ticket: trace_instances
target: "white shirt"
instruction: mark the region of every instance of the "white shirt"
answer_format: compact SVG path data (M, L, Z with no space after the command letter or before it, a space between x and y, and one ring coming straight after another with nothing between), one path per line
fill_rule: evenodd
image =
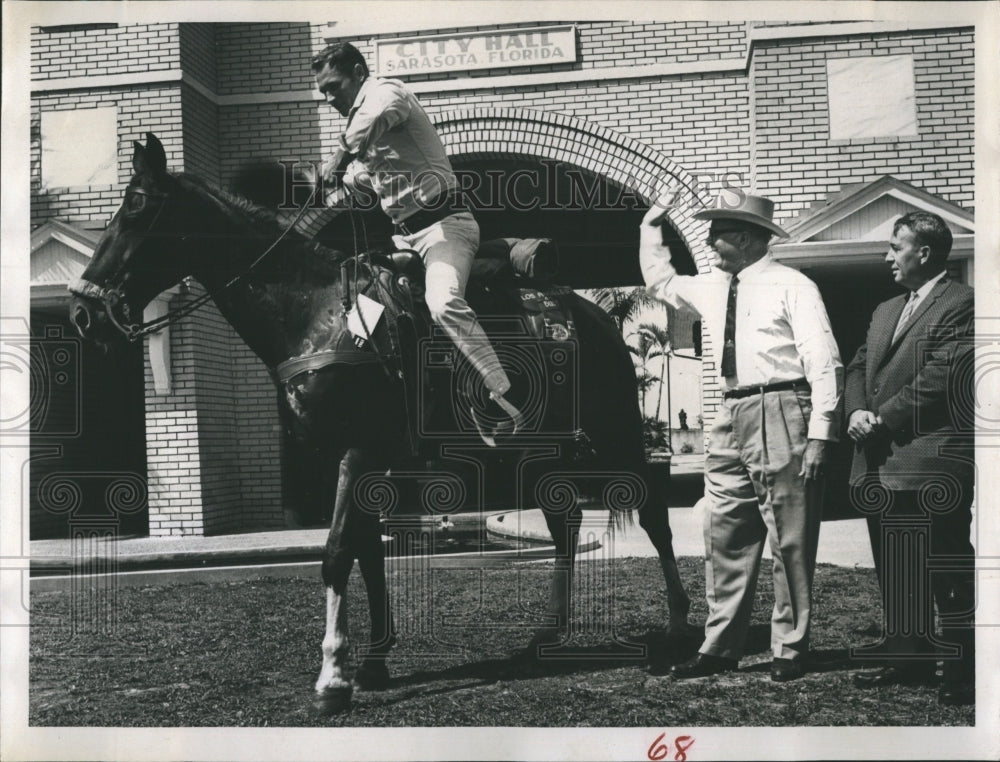
M839 440L839 410L843 387L844 372L825 308L816 285L800 272L777 262L768 254L738 274L736 329L736 376L723 379L724 390L765 385L805 378L811 386L812 411L808 428L808 439ZM669 250L660 243L660 229L643 224L640 247L640 264L649 294L681 310L688 310L700 315L711 336L716 367L720 369L730 274L714 268L708 273L691 276L678 276L670 261Z
M348 124L340 140L342 148L358 157L347 169L345 180L352 189L371 187L378 194L382 208L394 222L400 222L419 210L428 208L438 197L455 188L457 181L439 135L414 95L398 80L369 77L363 83L348 115Z

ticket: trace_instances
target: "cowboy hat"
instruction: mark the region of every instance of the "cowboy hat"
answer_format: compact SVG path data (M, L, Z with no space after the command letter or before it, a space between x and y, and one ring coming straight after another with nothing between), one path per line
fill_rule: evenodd
M720 193L713 206L698 212L693 215L696 219L710 220L721 219L730 219L750 223L764 228L781 237L788 237L788 233L773 222L774 202L767 198L736 191L735 193L725 194Z

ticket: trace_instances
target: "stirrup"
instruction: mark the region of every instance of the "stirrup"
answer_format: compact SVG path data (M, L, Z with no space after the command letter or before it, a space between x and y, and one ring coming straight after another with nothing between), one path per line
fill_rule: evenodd
M483 420L477 414L474 406L470 406L470 412L479 434L486 445L490 447L497 447L497 437L504 439L515 436L520 430L523 423L521 412L501 395L491 391L488 397L509 417L491 424Z

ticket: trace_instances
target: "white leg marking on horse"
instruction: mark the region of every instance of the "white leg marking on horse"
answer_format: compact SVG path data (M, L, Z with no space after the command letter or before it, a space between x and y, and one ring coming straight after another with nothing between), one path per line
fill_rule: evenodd
M326 630L322 645L323 662L320 674L316 684L316 692L321 693L326 691L349 688L350 684L345 678L346 663L349 650L349 636L347 624L347 597L336 593L333 587L327 586L327 602Z

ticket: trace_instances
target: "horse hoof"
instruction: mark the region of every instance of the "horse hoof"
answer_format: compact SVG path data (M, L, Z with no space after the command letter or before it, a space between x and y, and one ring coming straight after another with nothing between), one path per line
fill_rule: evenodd
M317 692L313 700L313 706L318 713L324 716L329 716L345 712L350 708L353 691L353 687L349 684L330 688L325 688Z
M381 691L388 688L390 681L389 671L383 660L363 662L356 671L353 681L354 686L360 691Z

